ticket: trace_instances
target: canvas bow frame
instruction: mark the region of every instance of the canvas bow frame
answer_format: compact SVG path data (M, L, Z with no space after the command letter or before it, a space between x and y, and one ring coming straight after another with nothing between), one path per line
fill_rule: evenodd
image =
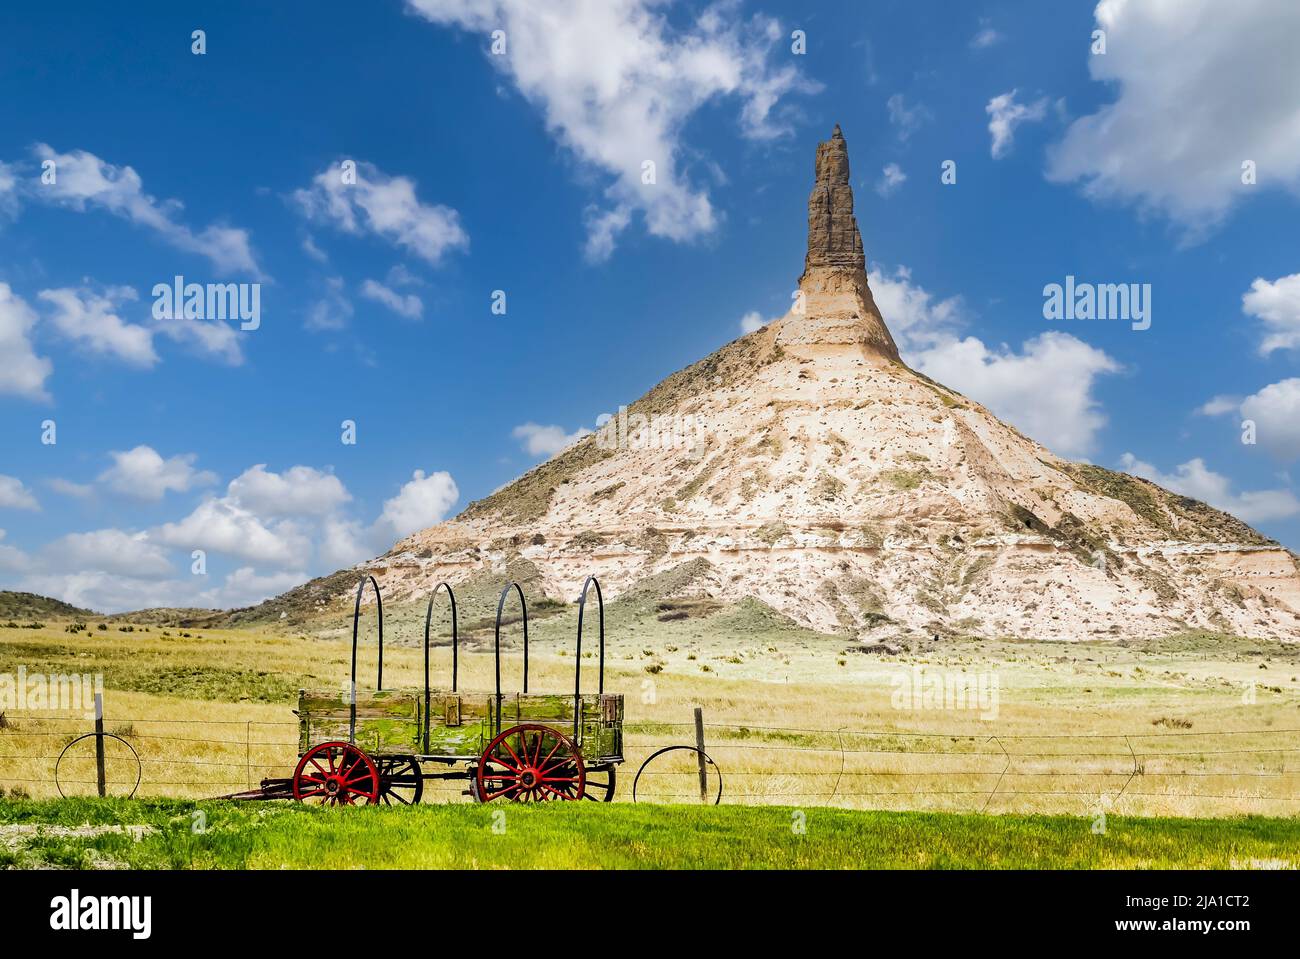
M424 740L423 747L426 755L429 751L431 709L430 664L430 628L433 605L439 590L445 588L450 603L452 648L453 653L451 690L453 694L457 692L458 684L458 632L457 607L454 593L449 583L443 581L436 585L430 597L426 612L424 643L424 713L423 730Z
M355 745L357 686L357 657L361 601L367 580L373 585L378 615L378 658L376 692L382 690L383 644L383 622L382 601L379 585L373 575L367 575L360 580L357 589L354 610L351 667L351 681L349 691L349 707L350 711L349 732L349 743Z

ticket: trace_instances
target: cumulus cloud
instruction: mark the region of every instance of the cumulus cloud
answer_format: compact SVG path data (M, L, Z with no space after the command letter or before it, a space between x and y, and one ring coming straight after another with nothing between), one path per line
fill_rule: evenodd
M585 436L593 431L584 427L568 434L563 427L556 425L545 425L529 422L515 427L511 434L518 440L529 455L550 457L555 455Z
M1289 490L1281 489L1234 492L1228 478L1209 469L1201 458L1195 458L1176 467L1172 474L1163 473L1150 463L1139 460L1132 453L1125 453L1121 458L1121 468L1134 475L1146 479L1181 495L1205 502L1250 523L1256 523L1288 518L1300 514L1300 500Z
M367 538L360 522L335 516L326 518L322 526L319 550L321 561L331 568L349 567L374 555L375 550L367 544ZM393 544L389 542L385 544L377 544L378 549L385 549Z
M37 511L41 507L32 492L16 477L0 474L0 508L16 509Z
M305 582L309 577L303 570L259 573L251 567L240 567L214 585L211 576L194 576L170 579L147 578L98 570L71 572L41 571L27 575L18 582L19 588L45 595L54 596L77 606L110 613L156 607L233 608L249 606Z
M146 533L109 528L89 532L68 534L49 543L41 550L41 560L46 569L62 572L83 572L89 570L142 578L162 578L172 574L173 569L163 546L151 541Z
M704 104L728 96L739 99L741 135L767 141L785 131L773 115L780 100L793 91L817 89L790 64L775 66L768 54L789 35L775 21L760 15L744 21L729 7L711 6L687 25L672 24L657 0L583 0L562 4L541 4L528 0L408 0L408 9L436 24L482 33L502 28L507 38L507 53L489 58L542 113L548 130L583 163L610 176L604 203L587 211L587 257L599 261L610 256L618 236L639 212L650 235L675 241L691 240L714 229L718 219L707 191L687 176L682 129ZM654 163L654 183L645 182L643 163Z
M461 225L459 213L448 206L423 204L416 195L416 182L405 176L388 176L372 164L360 160L355 166L355 182L348 182L342 163L327 168L314 177L310 187L295 191L294 199L307 218L327 222L348 233L377 235L436 266L448 252L468 247L469 239Z
M303 570L291 570L262 573L251 567L240 567L227 575L219 587L203 591L200 606L216 608L238 608L252 606L286 591L307 581L310 577Z
M111 356L133 366L150 368L160 359L153 348L153 335L151 329L126 322L118 315L123 304L134 302L137 298L135 291L127 287L112 287L99 294L86 289L59 288L41 291L37 296L52 307L50 319L53 326L61 335L95 353Z
M1254 424L1256 443L1284 463L1300 459L1300 378L1289 378L1267 386L1246 398L1225 396L1215 397L1198 409L1199 413L1214 416L1237 413L1243 422L1250 421Z
M409 319L419 319L423 312L423 301L415 294L402 294L373 279L366 279L361 289L362 296L381 304L400 316Z
M351 500L351 494L335 475L302 465L296 465L281 473L268 471L265 464L256 464L230 482L226 494L236 503L256 513L266 516L328 516Z
M1265 334L1259 346L1260 353L1266 356L1275 351L1300 349L1300 272L1271 281L1259 277L1254 280L1249 291L1242 296L1243 312L1261 321L1264 327Z
M1013 89L1009 92L993 97L986 106L986 111L990 116L988 127L991 137L991 156L995 159L999 159L1009 153L1013 145L1015 131L1018 126L1028 122L1038 122L1044 119L1048 100L1043 98L1028 104L1019 103L1016 99L1017 90Z
M907 180L907 176L897 163L890 163L883 168L881 177L875 185L876 192L883 197L887 197L893 194Z
M6 530L0 529L0 572L15 572L24 570L28 565L28 558L20 549L3 543L6 534Z
M967 320L961 297L938 299L912 281L910 271L902 267L891 273L874 266L869 280L877 306L896 337L905 361L914 368L988 406L997 415L1062 455L1083 455L1095 448L1097 435L1107 421L1094 392L1098 378L1121 371L1121 365L1105 353L1068 334L1052 331L1029 339L1017 350L1005 345L990 347L976 337L959 335Z
M4 358L0 366L0 394L9 394L36 400L49 400L50 396L45 388L45 382L53 370L51 361L36 354L30 335L38 316L23 299L15 294L7 283L0 282L0 355Z
M130 450L112 452L113 465L97 478L115 493L132 498L149 501L159 500L168 492L186 492L194 488L215 482L217 478L214 473L195 469L193 464L197 458L196 454L179 454L165 459L150 446L140 445Z
M214 357L231 365L243 363L243 354L237 331L233 326L219 320L203 320L178 316L172 318L151 320L148 326L130 323L122 318L123 306L137 302L138 294L132 287L107 287L98 292L85 288L65 288L42 290L37 297L50 306L50 323L54 330L66 339L96 354L105 355L140 368L151 368L159 361L154 338L159 332L175 341L190 345L198 354Z
M211 225L196 233L178 220L183 205L177 200L159 201L145 192L141 178L131 166L115 166L84 150L59 153L46 144L37 144L33 149L39 160L53 162L56 178L54 183L41 183L30 190L32 196L77 210L101 209L155 232L172 246L204 256L220 270L245 272L257 276L262 275L252 251L249 235L245 230L222 225Z
M390 545L414 532L442 521L458 498L459 492L450 474L444 471L433 472L426 475L424 471L416 470L397 495L385 501L382 513L375 525L374 534L386 538L386 542Z
M201 549L273 566L290 567L305 565L311 556L311 542L300 527L290 520L268 521L228 498L208 498L180 521L163 524L151 533L158 542L183 550Z
M14 587L55 596L78 605L111 611L159 606L237 607L251 605L302 583L323 563L326 571L353 565L392 546L395 541L444 519L459 494L450 474L417 472L384 504L382 512L369 527L343 512L352 495L332 473L298 464L277 473L258 463L231 480L222 495L210 495L181 519L144 530L102 529L59 537L31 555L0 542L0 571L20 574ZM163 491L197 483L189 457L142 456L143 447L121 455L114 481L136 478L160 496ZM240 563L218 582L215 572L177 576L173 551L184 553L184 566L195 549ZM89 489L69 483L69 495L82 495Z
M1300 100L1294 95L1300 80L1300 5L1288 0L1237 0L1229 5L1212 0L1104 0L1095 8L1096 23L1107 34L1107 52L1088 57L1090 75L1116 91L1116 98L1095 113L1076 120L1049 153L1047 176L1056 182L1079 182L1089 197L1128 203L1165 215L1195 238L1222 220L1234 203L1251 191L1275 184L1300 193ZM1257 164L1258 186L1242 184L1242 163L1248 160Z
M739 323L742 334L748 334L756 331L766 325L771 320L765 320L759 311L749 311L742 316Z

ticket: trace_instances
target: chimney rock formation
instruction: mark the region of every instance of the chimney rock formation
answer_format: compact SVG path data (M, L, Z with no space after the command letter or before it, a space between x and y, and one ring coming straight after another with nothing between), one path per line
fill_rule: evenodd
M1068 640L1155 637L1192 629L1294 640L1300 637L1300 560L1230 515L1132 476L1063 459L999 420L980 404L906 367L872 299L854 208L846 143L838 127L817 151L805 266L790 313L667 378L624 409L598 434L585 437L448 521L413 534L362 568L380 579L386 600L423 602L440 579L492 598L505 578L525 579L529 592L572 603L588 573L597 573L607 596L707 599L709 609L757 600L807 627L868 640L953 635ZM351 589L356 571L323 581L323 590ZM721 330L743 311L739 305L717 321Z

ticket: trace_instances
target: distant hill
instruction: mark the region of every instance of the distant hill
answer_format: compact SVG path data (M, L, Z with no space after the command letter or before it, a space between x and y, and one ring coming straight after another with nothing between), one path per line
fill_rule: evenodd
M80 608L56 599L26 592L0 591L0 620L29 620L45 618L81 618L100 615L93 611Z

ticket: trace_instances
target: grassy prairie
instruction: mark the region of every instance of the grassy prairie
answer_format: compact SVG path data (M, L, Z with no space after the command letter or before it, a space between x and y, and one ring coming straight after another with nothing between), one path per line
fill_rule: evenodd
M1145 643L940 642L888 656L845 651L845 640L792 627L761 605L611 604L606 689L627 695L626 757L617 798L630 798L630 779L643 758L662 745L693 742L692 707L704 707L707 747L723 769L726 804L1037 814L1227 817L1241 815L1295 816L1300 805L1300 648L1199 634ZM351 658L347 632L289 633L266 628L222 629L105 623L88 619L86 631L68 632L65 622L0 627L0 673L103 674L108 730L129 739L144 760L140 796L199 799L241 790L267 776L288 776L297 755L296 690L301 686L342 691ZM74 734L91 728L84 716L9 709L0 729L0 790L39 798L54 796L54 758ZM573 611L561 609L536 622L530 688L561 693L573 686ZM919 675L997 681L997 709L898 703L896 693ZM395 606L384 660L386 685L416 687L422 683L422 611ZM641 782L642 797L675 803L698 790L693 757L680 754L658 761ZM461 655L461 690L491 690L492 660L481 632L467 641ZM92 743L73 746L61 770L71 792L86 792L93 781ZM124 747L108 741L110 792L134 780L134 761ZM507 690L517 688L520 663L512 625L502 672ZM360 658L361 684L374 682L373 622L368 623ZM434 682L447 686L451 655L445 644L432 651ZM584 690L595 688L594 629L583 650ZM426 802L462 801L461 782L427 790Z
M1102 834L1087 821L1071 817L892 812L741 806L726 807L565 804L545 807L428 805L413 809L381 807L336 810L302 806L223 803L64 800L49 802L0 801L0 867L143 868L696 868L720 869L881 868L1297 868L1300 820L1248 817L1203 821L1110 817Z

